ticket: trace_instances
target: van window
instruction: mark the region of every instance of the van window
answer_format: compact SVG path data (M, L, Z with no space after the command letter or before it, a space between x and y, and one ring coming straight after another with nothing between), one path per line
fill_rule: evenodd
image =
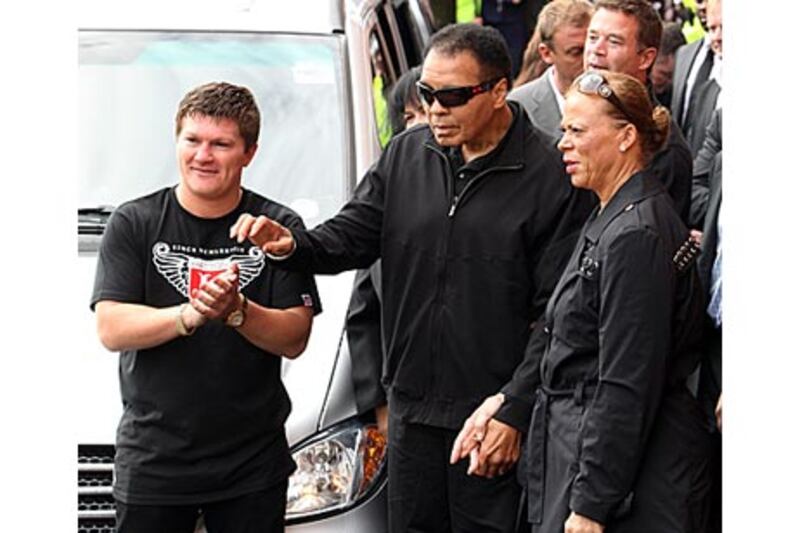
M392 64L395 74L398 77L408 69L408 65L399 29L395 20L394 13L388 3L376 10L378 20L388 53L388 57Z
M243 174L243 186L296 209L309 227L334 215L346 198L348 146L343 66L344 49L342 36L314 36L256 33L227 33L81 31L79 38L79 207L88 213L100 206L117 206L123 202L178 182L174 143L175 131L174 117L181 97L193 87L211 81L224 81L247 86L253 93L263 116L257 156Z
M411 67L421 64L426 38L421 34L419 21L415 19L408 1L396 1L392 3L393 5L394 15L402 41L408 66Z

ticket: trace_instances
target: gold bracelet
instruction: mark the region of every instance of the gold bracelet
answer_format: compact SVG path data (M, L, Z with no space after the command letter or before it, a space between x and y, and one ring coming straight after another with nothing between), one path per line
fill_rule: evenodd
M181 336L189 336L194 333L196 328L187 328L183 321L182 317L182 313L184 309L189 304L185 303L179 307L179 311L176 318L176 329L177 333Z

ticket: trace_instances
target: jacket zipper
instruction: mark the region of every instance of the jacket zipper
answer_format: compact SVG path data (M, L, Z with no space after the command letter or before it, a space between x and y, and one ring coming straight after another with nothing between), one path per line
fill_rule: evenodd
M460 195L454 195L450 207L448 214L448 218L453 218L457 208L462 201L467 192L477 187L476 183L485 181L482 178L491 173L506 170L517 170L523 167L520 165L514 165L512 166L500 166L487 169L479 173L466 184Z
M479 181L485 181L481 179L492 172L503 170L514 170L522 168L522 165L492 167L479 173L465 186L460 195L456 195L452 187L453 178L449 160L445 154L437 148L429 144L425 144L426 148L430 149L444 160L447 178L446 191L452 198L447 215L446 235L442 252L442 259L443 263L441 271L437 273L437 286L434 300L437 304L437 315L435 319L440 326L434 347L432 351L431 372L428 390L434 390L441 374L440 355L442 353L443 333L441 325L444 302L443 295L448 267L447 256L452 233L453 219L456 211L468 191L475 188L475 183Z
M452 219L459 205L468 191L475 188L476 182L483 181L482 178L491 173L506 170L518 170L522 168L523 164L516 165L496 166L486 169L479 173L473 178L469 182L462 191L460 195L453 194L449 209L447 217ZM448 181L446 187L447 193L451 192L450 184L452 183L453 179L451 174L450 163L446 155L436 147L430 144L423 145L444 159L447 172L447 177ZM449 239L449 227L448 225L448 241Z

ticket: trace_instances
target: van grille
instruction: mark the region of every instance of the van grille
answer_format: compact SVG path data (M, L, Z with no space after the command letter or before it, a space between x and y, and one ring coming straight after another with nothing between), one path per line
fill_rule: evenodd
M112 493L113 475L114 447L110 445L78 445L78 533L115 533L115 505Z

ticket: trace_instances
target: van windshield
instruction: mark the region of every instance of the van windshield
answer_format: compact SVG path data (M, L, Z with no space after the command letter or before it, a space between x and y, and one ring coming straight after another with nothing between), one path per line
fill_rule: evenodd
M336 36L312 36L254 33L222 33L81 31L79 45L79 206L86 212L115 205L178 182L174 117L180 100L189 89L209 81L224 81L246 86L255 94L262 118L258 151L252 163L243 172L243 186L294 208L310 227L334 214L345 199L348 151L342 39Z

